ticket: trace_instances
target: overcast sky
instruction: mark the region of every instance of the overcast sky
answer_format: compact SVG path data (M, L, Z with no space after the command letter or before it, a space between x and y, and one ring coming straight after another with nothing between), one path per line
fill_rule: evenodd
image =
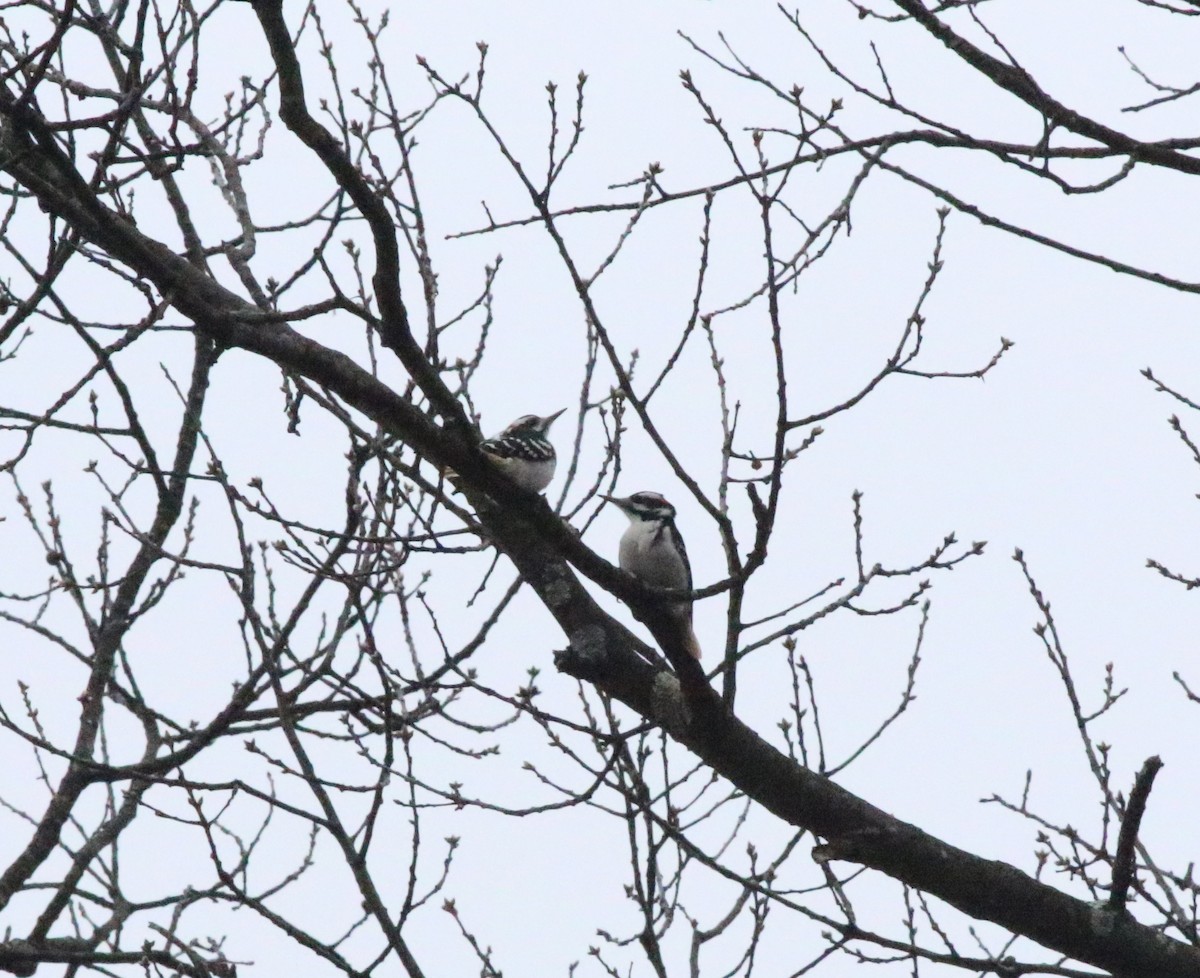
M1188 575L1200 574L1197 468L1166 420L1178 407L1138 375L1147 366L1186 393L1200 397L1195 297L1093 267L951 213L943 242L944 271L926 304L925 370L969 371L987 362L1004 336L1016 344L985 381L893 378L827 430L792 471L785 519L773 555L771 602L786 604L853 570L851 491L863 491L868 562L915 563L947 533L989 543L984 555L935 578L916 705L840 782L873 803L961 847L1033 870L1034 827L978 800L995 792L1016 798L1031 767L1034 800L1048 817L1092 828L1099 809L1062 689L1031 627L1040 619L1012 551L1022 547L1054 614L1085 702L1098 706L1106 662L1130 692L1101 729L1121 788L1151 753L1164 759L1142 835L1167 866L1187 867L1200 768L1195 748L1196 712L1171 677L1175 669L1200 687L1197 598L1145 568L1151 556ZM791 124L761 89L721 74L676 33L719 52L722 42L785 88L799 84L814 103L844 97L843 126L854 137L901 125L847 93L772 5L706 0L649 3L404 4L395 6L385 48L398 98L416 109L429 92L415 59L420 54L447 79L475 72L478 40L489 42L486 109L519 155L543 166L549 80L569 106L577 72L587 71L586 131L556 206L631 199L633 190L609 190L659 161L668 191L704 186L731 176L729 157L678 79L686 67L750 157L750 129ZM477 291L483 263L502 253L490 360L474 390L487 432L522 414L572 408L556 432L564 447L578 395L583 312L543 233L531 227L448 241L443 236L485 224L484 199L498 220L530 213L515 179L464 108L439 113L422 138L418 165L445 309ZM851 395L888 357L923 286L938 227L938 201L899 179L876 174L854 202L851 233L805 276L785 307L794 414L814 413ZM584 955L597 927L630 924L606 843L620 846L616 821L522 820L496 825L470 811L443 819L431 835L462 834L465 844L450 888L509 975L558 974ZM996 3L979 9L1013 54L1062 102L1141 136L1191 135L1183 110L1136 116L1118 110L1154 94L1126 66L1117 45L1165 83L1191 85L1195 47L1178 19L1129 2ZM996 215L1133 264L1196 281L1200 213L1179 177L1139 172L1103 196L1071 197L983 158L912 148L896 158ZM859 20L850 6L828 0L802 12L816 40L864 83L878 84L869 42L875 40L898 98L983 136L1033 143L1041 135L1031 114L991 91L918 27ZM608 328L650 376L668 353L691 305L700 220L699 201L652 212L595 293ZM800 638L823 694L830 757L843 756L896 705L916 635L916 616L882 622L841 614ZM321 469L319 422L299 442L281 437L277 370L241 362L221 366L212 425L235 483L262 474L278 498L302 510L343 477ZM654 404L662 429L708 488L714 486L719 438L707 355L696 345ZM707 310L740 300L759 280L762 248L750 195L738 190L717 199ZM633 432L626 446L620 490L658 489L677 503L698 586L718 581L724 569L717 536L645 438ZM761 448L769 435L769 364L761 306L717 320L717 338ZM315 167L278 123L247 180L257 221L285 220ZM570 696L573 684L553 673L549 654L563 639L534 603L495 643L512 658L489 663L492 679L538 664L548 695ZM233 4L220 17L248 43L207 51L202 74L214 114L240 74L260 70L264 52L249 7ZM747 673L737 711L768 738L786 708L777 669ZM789 201L817 218L843 193L852 167L834 163L799 177ZM625 217L593 216L570 222L571 243L592 262L612 245ZM331 5L327 23L347 89L361 79L363 52ZM614 561L624 517L604 512L586 540ZM497 790L521 776L519 750L471 776ZM697 606L697 634L715 650L724 615L718 598ZM5 702L17 677L39 679L36 665L14 663L6 675ZM785 974L793 962L783 941L762 973ZM425 953L457 955L431 927ZM260 959L252 974L273 974L280 959ZM529 900L496 900L507 887L521 888ZM786 143L766 141L769 155L782 160Z

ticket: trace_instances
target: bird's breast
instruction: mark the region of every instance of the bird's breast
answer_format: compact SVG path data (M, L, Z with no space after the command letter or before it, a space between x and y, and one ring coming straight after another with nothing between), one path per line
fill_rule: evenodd
M619 549L619 560L621 568L655 587L687 587L687 570L679 555L670 544L668 535L658 525L650 523L636 523L630 525L621 539Z

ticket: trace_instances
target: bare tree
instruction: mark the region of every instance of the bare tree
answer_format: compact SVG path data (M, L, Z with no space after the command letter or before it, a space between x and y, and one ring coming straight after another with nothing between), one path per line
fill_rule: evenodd
M111 973L230 975L281 939L305 950L320 973L436 975L448 968L421 951L448 919L485 976L505 966L450 890L460 838L435 839L464 810L492 819L600 816L620 826L631 916L619 932L605 917L584 974L753 974L765 949L804 930L785 967L800 975L832 960L1006 975L1200 976L1193 873L1163 868L1137 836L1158 762L1151 757L1126 797L1089 725L1121 697L1110 673L1099 710L1083 705L1048 603L1019 554L1098 789L1101 817L1089 831L1051 822L1021 800L994 799L1039 826L1037 875L953 847L841 788L837 780L911 705L934 580L985 549L949 535L897 564L871 554L862 493L848 501L847 572L798 594L790 574L798 465L828 421L903 378L984 378L1012 344L999 336L977 363L950 370L927 361L925 303L939 282L947 220L956 211L1075 257L1181 291L1200 287L989 214L898 155L913 143L1002 165L1071 194L1104 192L1140 168L1200 173L1199 139L1142 140L1061 104L1026 72L981 18L989 3L895 0L858 11L869 24L932 39L1026 108L1038 137L1016 144L934 120L893 90L883 58L871 82L842 70L798 14L780 12L780 24L817 54L849 100L815 105L798 85L761 74L741 52L693 41L697 71L681 76L729 176L708 185L668 189L659 166L583 202L563 189L584 146L586 76L567 94L548 86L549 135L541 152L523 156L489 100L486 44L465 78L424 59L421 94L390 82L386 14L317 4L30 2L8 7L0 20L4 275L0 367L4 371L2 655L39 673L0 694L6 761L0 969L25 976L52 962ZM927 271L889 347L856 392L835 404L801 410L789 390L789 353L805 274L846 235L860 191L882 173L913 183L936 200ZM545 498L514 485L480 452L479 377L502 366L501 261L464 270L463 241L507 242L535 227L576 297L573 432L559 435L558 476ZM724 574L688 597L722 609L724 630L700 635L706 657L692 660L673 595L619 571L589 533L604 495L617 491L632 438L655 452L721 550ZM897 703L848 753L828 751L805 634L831 620L888 621L909 666ZM676 215L693 249L687 308L655 332L664 355L639 354L602 290L658 213ZM423 144L471 133L522 193L445 242ZM704 400L717 421L701 455L684 443L667 403L694 354L710 365ZM755 281L733 297L714 296L724 201L754 230ZM706 90L729 79L770 99L769 119L728 124ZM522 674L513 662L539 606L556 621L564 648ZM256 74L235 80L210 67L210 51L232 35L270 50ZM789 713L776 723L740 709L739 688L782 688ZM878 135L855 135L852 110L891 121ZM1145 13L1185 20L1200 9L1184 0ZM1195 93L1154 83L1151 108ZM616 598L650 631L652 646L622 625L623 610ZM1076 183L1081 162L1110 167L1102 178ZM999 941L967 928L968 919L998 924ZM755 346L736 344L726 324L754 331ZM267 475L244 477L248 456Z

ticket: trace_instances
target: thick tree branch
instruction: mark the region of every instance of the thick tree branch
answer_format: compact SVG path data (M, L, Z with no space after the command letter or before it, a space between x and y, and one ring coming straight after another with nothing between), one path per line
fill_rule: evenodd
M953 52L1000 87L1016 96L1043 116L1051 126L1060 126L1077 134L1094 140L1134 159L1190 174L1200 174L1200 159L1157 144L1143 142L1078 113L1054 99L1024 70L992 56L953 31L924 6L923 0L894 0L892 1Z
M1144 815L1149 794L1155 778L1163 763L1159 756L1152 756L1145 761L1136 778L1127 803L1119 834L1117 847L1113 862L1112 888L1108 903L1108 910L1119 914L1124 912L1130 888L1135 878L1136 862L1136 847L1141 821Z

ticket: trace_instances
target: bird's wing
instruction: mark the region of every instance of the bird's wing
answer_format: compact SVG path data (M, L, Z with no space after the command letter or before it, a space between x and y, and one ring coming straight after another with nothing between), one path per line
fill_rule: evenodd
M693 586L690 562L682 536L677 529L673 521L668 519L659 524L655 536L656 541L675 548L681 554L686 582L686 590L692 590Z
M501 459L517 458L532 461L547 461L554 458L554 451L547 441L537 440L502 435L493 438L489 438L480 443L481 450L488 454Z

